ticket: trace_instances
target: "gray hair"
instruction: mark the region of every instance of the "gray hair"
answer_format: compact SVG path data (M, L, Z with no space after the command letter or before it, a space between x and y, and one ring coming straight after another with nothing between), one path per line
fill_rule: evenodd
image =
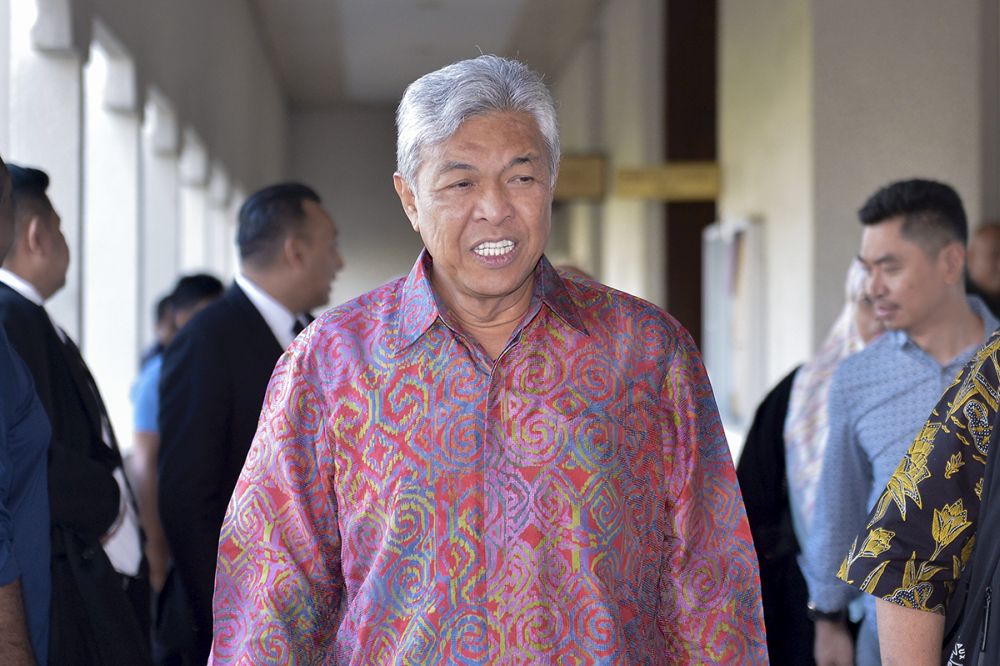
M457 62L423 76L409 85L404 94L396 113L397 135L397 169L407 183L413 185L426 149L444 142L456 132L462 123L471 117L496 112L517 112L530 114L537 124L546 146L551 181L554 182L560 157L559 137L553 100L540 75L518 61L491 55L483 55L475 58Z

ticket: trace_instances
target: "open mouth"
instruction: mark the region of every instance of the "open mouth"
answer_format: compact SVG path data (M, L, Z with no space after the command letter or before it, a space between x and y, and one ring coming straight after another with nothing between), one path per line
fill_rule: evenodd
M494 242L484 242L476 246L473 250L476 254L482 257L499 257L508 254L514 249L515 243L510 240L502 240Z

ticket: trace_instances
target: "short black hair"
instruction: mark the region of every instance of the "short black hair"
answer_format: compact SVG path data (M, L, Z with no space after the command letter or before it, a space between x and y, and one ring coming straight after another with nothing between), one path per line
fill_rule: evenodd
M243 204L239 212L237 242L241 260L251 260L265 266L272 260L281 244L290 232L301 229L306 215L302 204L305 199L321 204L320 196L311 188L303 184L295 182L287 182L266 187L252 194Z
M47 193L50 180L48 174L40 169L7 163L12 185L12 193L15 215L15 233L19 233L24 220L31 214L47 215L52 212L52 205Z
M896 217L903 217L902 234L921 245L928 253L935 253L950 242L960 242L964 247L968 240L968 226L966 214L960 197L952 187L944 183L922 179L912 179L892 183L883 187L869 197L858 213L861 223L866 226L874 225Z
M216 298L222 295L225 288L219 279L209 274L200 273L181 277L170 295L170 304L174 310L186 310L206 300Z

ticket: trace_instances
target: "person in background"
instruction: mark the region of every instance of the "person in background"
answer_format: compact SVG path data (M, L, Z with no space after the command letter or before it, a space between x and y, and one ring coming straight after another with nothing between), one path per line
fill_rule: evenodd
M0 326L0 663L15 666L47 663L51 587L49 526L50 522L46 466L51 427L37 395L29 369L9 344L4 330ZM15 235L12 183L6 166L0 158L0 262L6 256Z
M841 565L839 578L875 599L881 656L886 666L928 666L942 663L973 666L1000 663L999 616L993 606L993 591L1000 590L998 519L1000 515L1000 467L997 460L990 461L1000 436L1000 330L969 362L940 399L889 480Z
M191 619L186 623L170 622L176 630L161 633L166 651L184 657L182 663L204 664L209 655L212 638L212 602L219 531L231 495L256 430L267 384L277 359L311 318L309 311L328 303L332 281L343 265L338 248L336 226L313 189L295 182L266 187L251 195L240 209L237 242L240 254L240 271L226 294L200 311L181 328L164 355L160 387L158 482L159 513L173 562L163 591L161 607L164 615Z
M146 535L145 551L150 567L150 581L155 598L162 591L169 565L169 550L159 518L157 495L156 470L160 441L158 425L159 391L163 353L152 356L142 369L133 390L135 439L131 459L131 478L138 502L140 519ZM169 345L175 335L194 315L223 294L224 286L216 277L206 274L195 274L180 278L171 293L160 300L157 310L158 315L164 310L167 321L161 321L158 325L159 342L164 348ZM163 627L170 622L156 613L154 619L154 661L161 664L167 660L157 634L171 631ZM167 309L159 307L164 303L168 304Z
M9 165L14 191L15 239L0 271L0 320L12 345L30 369L38 394L53 430L48 456L49 499L51 520L52 584L49 662L55 664L150 664L150 590L135 502L127 482L119 449L99 390L75 343L51 319L43 304L64 286L70 259L69 249L60 227L60 218L46 194L49 178L40 170Z
M828 397L829 428L813 515L806 541L802 567L810 592L809 612L815 623L815 658L821 666L857 663L861 666L880 663L873 600L863 600L864 614L855 647L846 623L848 606L861 593L836 578L843 556L935 401L998 323L980 299L966 296L964 282L967 221L960 197L949 185L916 178L889 184L873 194L858 213L863 227L859 258L867 274L865 290L887 331L863 350L844 360L835 370Z
M427 74L409 86L399 107L396 187L404 212L425 246L409 274L328 312L295 341L274 370L256 437L229 506L220 540L216 582L214 663L501 664L621 663L659 665L687 663L762 664L767 662L756 561L734 471L710 384L692 338L675 320L654 305L589 280L561 277L542 254L551 230L551 206L560 158L553 100L538 74L516 61L482 55Z
M967 292L979 296L996 316L1000 316L1000 222L994 221L982 224L974 233L968 247L968 263Z
M174 318L169 293L159 299L155 308L154 331L155 342L144 352L140 360L140 372L144 369L151 359L161 355L177 331L174 327Z
M784 377L761 402L756 412L740 456L737 473L760 566L762 594L769 657L772 663L790 666L815 664L812 649L813 626L806 613L807 589L797 560L806 537L827 433L826 401L831 377L838 364L883 331L864 290L864 272L859 262L853 260L847 274L844 306L816 355Z

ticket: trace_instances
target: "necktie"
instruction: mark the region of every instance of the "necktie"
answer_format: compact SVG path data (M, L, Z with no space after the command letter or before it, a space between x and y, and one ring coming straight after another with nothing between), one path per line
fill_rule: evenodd
M303 331L307 324L303 321L303 317L301 315L295 319L291 329L294 336L298 337L297 336Z

